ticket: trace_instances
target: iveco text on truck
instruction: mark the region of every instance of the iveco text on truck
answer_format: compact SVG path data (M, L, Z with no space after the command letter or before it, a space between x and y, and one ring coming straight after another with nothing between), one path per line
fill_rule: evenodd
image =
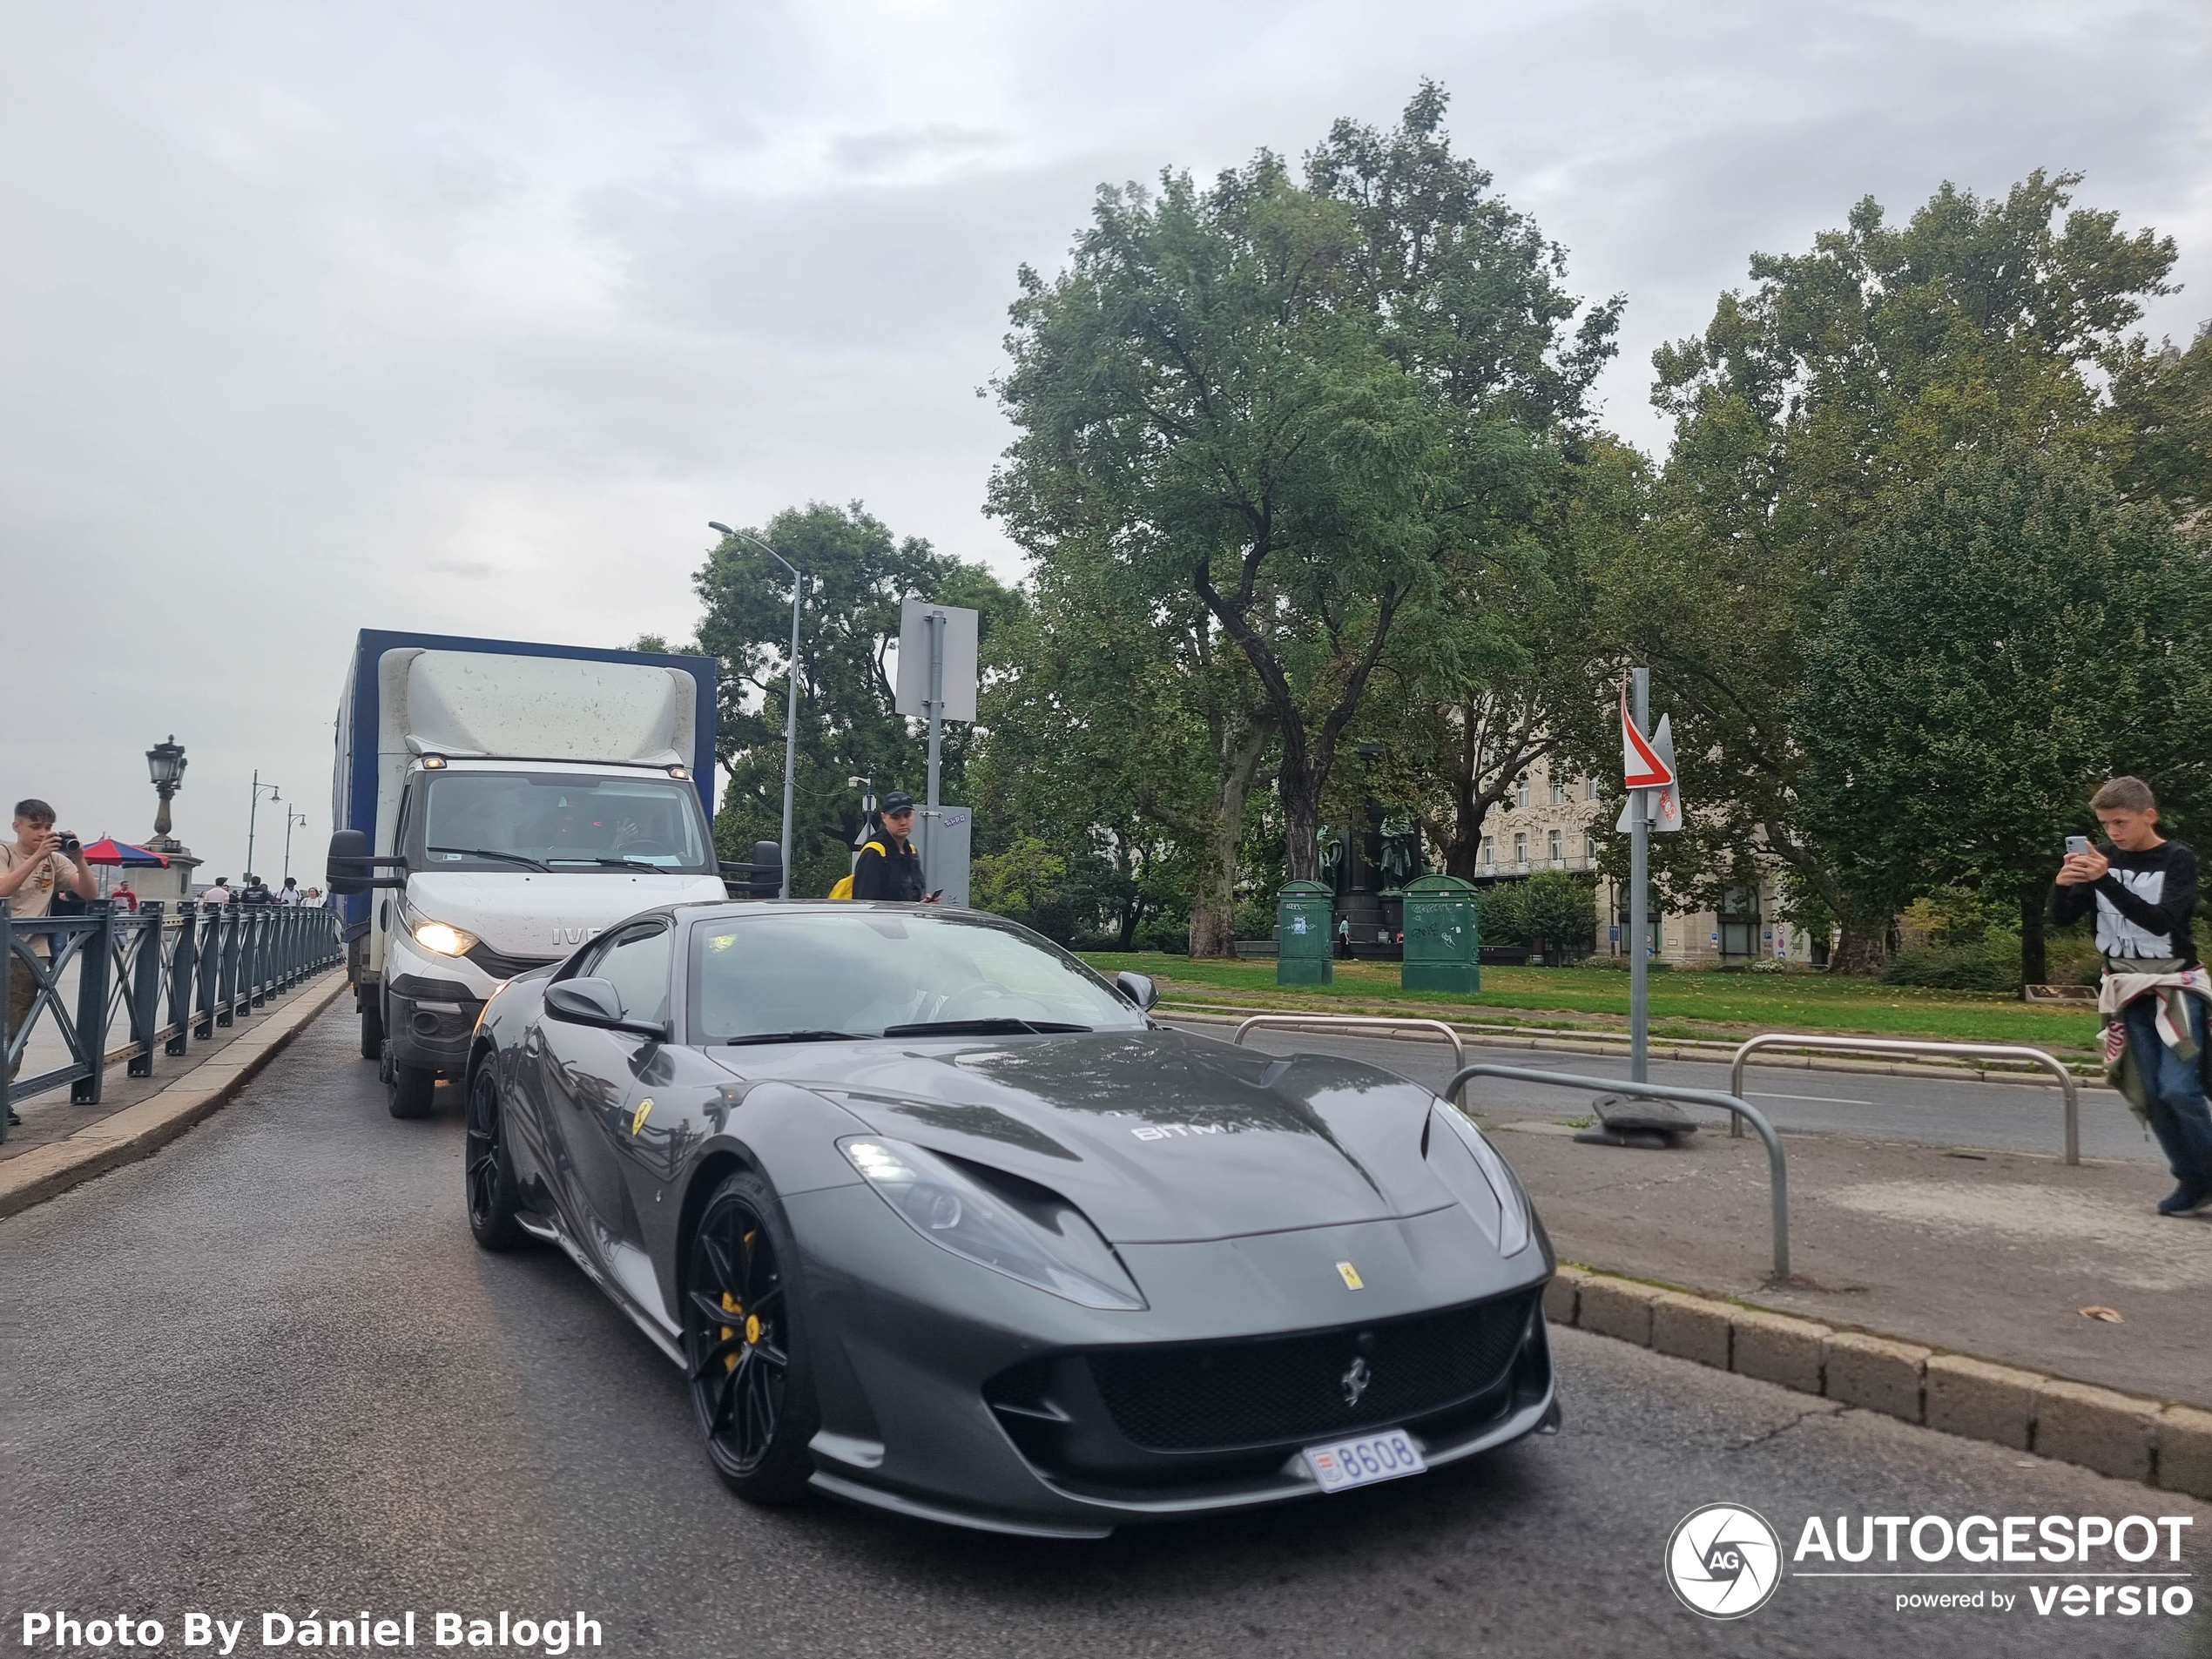
M344 898L349 970L361 1020L362 1055L381 1062L395 1116L427 1114L438 1075L462 1067L478 1012L506 979L556 961L608 926L649 907L726 897L710 831L716 687L714 658L366 631L360 634L337 713L329 886Z

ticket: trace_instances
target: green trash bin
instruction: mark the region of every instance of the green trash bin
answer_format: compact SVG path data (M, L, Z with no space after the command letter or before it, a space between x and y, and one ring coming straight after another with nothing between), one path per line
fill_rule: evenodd
M1292 880L1279 890L1278 902L1278 985L1332 983L1332 928L1333 925L1333 893L1330 887L1317 881Z
M1402 988L1474 994L1480 989L1478 900L1475 887L1460 878L1438 874L1420 877L1407 886L1404 894L1404 947L1401 968Z

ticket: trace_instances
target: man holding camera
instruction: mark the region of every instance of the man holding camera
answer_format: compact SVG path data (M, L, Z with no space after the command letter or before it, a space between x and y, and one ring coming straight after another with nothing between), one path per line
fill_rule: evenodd
M14 842L0 845L0 898L10 901L12 914L18 921L48 915L57 894L64 888L86 900L98 895L93 874L75 834L54 831L56 813L45 801L33 798L17 802L13 817ZM10 963L4 1032L5 1042L11 1049L29 1015L37 988L34 975L19 961ZM41 959L51 956L49 934L37 934L30 936L30 948ZM21 1065L18 1054L9 1069L11 1078Z

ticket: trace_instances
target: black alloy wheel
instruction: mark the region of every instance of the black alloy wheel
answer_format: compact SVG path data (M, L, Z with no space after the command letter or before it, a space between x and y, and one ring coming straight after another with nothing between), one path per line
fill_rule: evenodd
M495 1251L510 1251L529 1241L519 1221L520 1197L506 1143L503 1104L489 1059L475 1073L469 1090L464 1160L468 1217L472 1234L480 1247Z
M691 1398L711 1459L722 1479L740 1496L757 1504L786 1504L802 1496L813 1467L807 1447L819 1421L790 1276L795 1246L772 1186L753 1172L739 1171L725 1179L710 1200L691 1242L685 1294L686 1350Z

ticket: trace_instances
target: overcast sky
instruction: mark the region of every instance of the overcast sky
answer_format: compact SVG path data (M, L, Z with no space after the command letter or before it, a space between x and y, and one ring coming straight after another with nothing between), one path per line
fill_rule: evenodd
M172 731L192 756L176 828L216 873L243 868L252 769L305 805L293 872L314 873L329 826L330 725L349 641L363 625L612 644L647 630L687 637L708 517L748 524L805 499L863 499L896 529L1018 575L1018 561L979 507L1006 429L976 388L995 372L1017 263L1057 264L1100 182L1235 164L1261 145L1299 154L1340 114L1388 125L1423 75L1447 84L1455 142L1568 249L1576 292L1629 296L1621 358L1602 385L1610 423L1649 449L1667 439L1647 405L1651 348L1701 327L1752 250L1796 251L1871 192L1899 219L1945 179L1996 193L2035 166L2087 170L2080 199L2178 237L2185 293L2158 304L2148 327L2184 339L2212 310L2212 16L2202 3L983 3L296 5L7 0L0 78L0 607L8 714L0 729L0 796L45 795L79 833L145 839L153 810L141 752Z

